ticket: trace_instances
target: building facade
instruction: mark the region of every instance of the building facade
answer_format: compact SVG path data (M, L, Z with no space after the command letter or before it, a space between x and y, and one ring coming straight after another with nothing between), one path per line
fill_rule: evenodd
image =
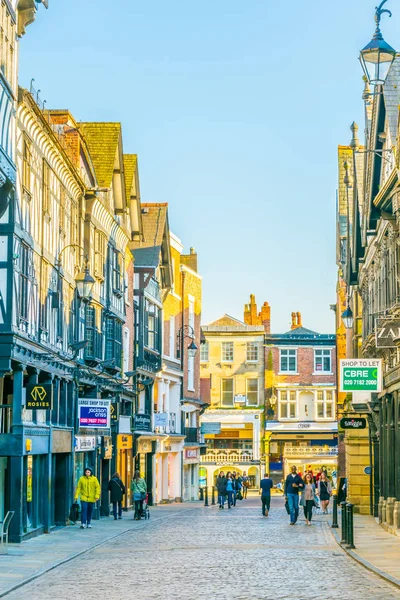
M213 486L219 470L247 473L253 487L258 487L261 475L261 448L264 407L264 325L249 325L225 314L223 317L214 322L202 327L205 343L201 346L200 371L202 390L202 400L209 406L201 417L202 430L206 447L206 454L201 457L200 484Z
M342 205L338 207L338 218L343 220L341 245L345 249L339 258L339 274L345 285L346 300L355 318L347 332L347 358L380 358L383 366L382 392L375 393L354 394L347 399L346 414L366 416L369 426L354 453L350 443L346 463L352 471L346 473L353 488L351 499L364 512L370 511L388 530L397 531L400 527L400 482L398 465L400 442L399 416L400 364L398 327L400 323L399 302L400 298L399 255L398 233L400 202L398 188L398 157L400 60L395 57L384 84L376 84L374 95L366 82L363 97L365 112L365 138L362 145L358 138L356 125L352 125L352 137L344 160L344 150L339 149L339 189L343 188ZM353 464L356 452L363 455L360 464Z
M275 481L283 480L294 464L302 474L307 468L316 471L325 466L335 484L337 475L337 453L336 380L336 358L335 335L317 333L302 326L301 313L292 313L292 323L291 330L283 334L268 334L265 339L266 389L267 408L265 426L265 445L266 467Z

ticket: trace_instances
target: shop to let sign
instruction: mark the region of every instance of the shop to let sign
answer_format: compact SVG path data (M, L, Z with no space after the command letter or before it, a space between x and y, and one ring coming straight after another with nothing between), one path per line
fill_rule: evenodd
M89 428L106 429L110 427L110 417L111 399L98 399L78 398L78 406L79 428Z
M340 392L347 392L366 391L373 392L380 392L382 389L382 363L381 359L340 359Z

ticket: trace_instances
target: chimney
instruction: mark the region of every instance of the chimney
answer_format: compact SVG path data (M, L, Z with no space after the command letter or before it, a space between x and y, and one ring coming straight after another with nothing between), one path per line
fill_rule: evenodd
M245 305L244 310L244 322L248 325L261 325L261 319L257 313L257 305L255 299L255 295L251 294L250 297L250 303Z
M262 306L260 315L261 317L261 321L264 328L266 334L270 334L271 332L271 309L268 303L269 302L264 302L263 306Z
M297 326L298 328L302 327L302 316L300 312L297 312Z
M297 313L293 312L291 314L292 319L291 330L296 329L297 325L297 321L296 314Z

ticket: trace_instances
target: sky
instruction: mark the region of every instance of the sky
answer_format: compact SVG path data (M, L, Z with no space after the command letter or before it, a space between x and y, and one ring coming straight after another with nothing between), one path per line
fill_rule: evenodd
M50 108L69 108L77 121L122 121L124 152L138 154L142 202L168 202L170 227L186 247L196 247L203 284L203 323L209 323L225 313L243 319L243 307L252 292L260 305L267 300L271 306L272 332L288 331L293 311L302 313L304 326L322 333L334 333L334 315L329 306L336 302L335 211L337 180L337 145L350 143L350 124L355 119L363 132L362 76L358 52L373 37L375 0L337 0L330 2L251 0L145 0L51 0L48 11L41 5L36 19L20 43L20 85L28 88L31 78ZM395 11L391 20L384 14L381 26L385 38L392 46L400 48L400 6L391 0L386 7Z

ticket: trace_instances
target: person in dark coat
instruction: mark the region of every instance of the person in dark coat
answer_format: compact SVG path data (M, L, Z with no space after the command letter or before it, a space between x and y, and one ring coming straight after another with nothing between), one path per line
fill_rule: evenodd
M123 496L126 492L125 486L120 478L119 473L114 473L108 484L108 489L110 492L110 499L113 505L114 520L117 520L117 513L119 519L122 519L122 504Z
M221 471L216 481L216 485L218 493L218 501L220 509L224 509L224 506L225 500L227 493L227 481L223 471Z

